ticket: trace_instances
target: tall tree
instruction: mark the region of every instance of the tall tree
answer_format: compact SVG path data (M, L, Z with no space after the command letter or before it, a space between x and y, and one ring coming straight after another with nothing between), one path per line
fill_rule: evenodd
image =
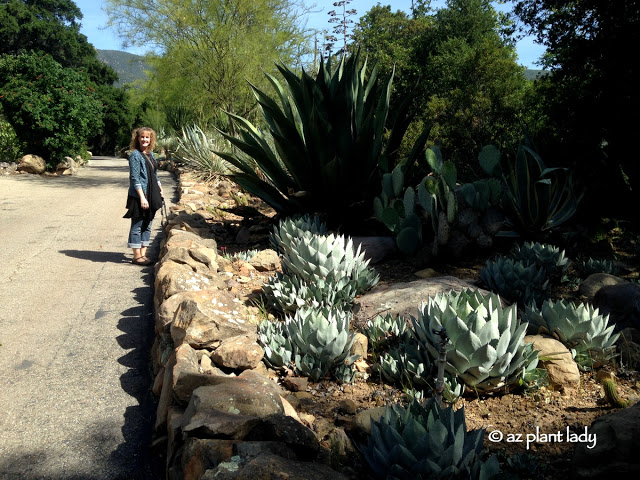
M246 80L259 84L265 82L262 71L274 71L276 62L294 65L300 46L306 41L299 23L302 2L296 0L109 0L108 12L111 25L117 25L127 43L153 47L158 53L149 60L156 68L156 79L160 93L167 102L190 105L198 112L208 112L211 117L218 116L222 110L248 116L256 104Z
M74 69L83 73L82 77L91 82L104 106L104 123L98 122L102 126L102 130L95 130L88 140L94 153L112 153L118 144L127 140L133 118L127 97L124 91L113 86L118 77L114 69L98 60L96 50L88 41L86 36L80 33L82 14L80 10L72 0L0 0L0 54L15 56L32 52L49 55L54 61L64 68Z
M524 32L535 36L547 49L542 64L552 72L540 82L537 91L540 96L540 115L547 119L546 127L538 136L538 144L545 149L547 157L561 159L565 163L571 161L577 173L593 192L601 191L603 185L609 185L606 195L585 195L590 214L598 211L603 215L617 215L638 216L634 210L640 188L640 164L633 140L640 129L638 79L640 36L640 0L618 0L607 2L596 0L520 0L514 2L514 14L523 24Z
M463 176L469 173L467 165L474 165L480 148L487 143L509 143L522 133L521 115L522 103L527 87L522 68L517 65L513 43L499 35L502 25L489 0L449 0L446 7L432 12L429 1L417 1L412 18L400 11L393 13L390 6L375 6L363 16L355 33L355 45L379 62L388 72L395 68L397 94L394 101L410 98L418 114L416 126L431 126L430 142L439 144L447 156L454 161ZM414 128L415 136L421 128Z
M72 0L0 0L0 54L15 55L32 51L48 54L62 66L72 68L84 67L90 75L91 80L98 84L113 84L118 78L114 70L97 59L95 49L88 41L86 36L80 33L82 14L80 10Z

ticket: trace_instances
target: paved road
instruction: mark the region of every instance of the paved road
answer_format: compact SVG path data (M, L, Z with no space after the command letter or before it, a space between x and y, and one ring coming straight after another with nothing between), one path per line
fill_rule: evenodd
M126 245L129 221L123 218L128 182L127 160L95 156L75 177L42 177L30 175L0 177L0 479L102 480L153 479L147 447L151 436L154 407L150 390L149 350L153 340L152 295L152 268L130 264L131 254ZM175 185L169 174L161 172L166 195L175 191ZM157 252L159 241L159 219L157 215L154 227L154 245L150 253Z

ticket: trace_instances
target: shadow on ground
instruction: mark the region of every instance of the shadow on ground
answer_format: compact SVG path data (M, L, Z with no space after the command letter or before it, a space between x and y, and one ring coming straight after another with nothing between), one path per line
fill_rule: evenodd
M118 344L128 352L118 359L119 363L128 369L120 378L122 389L137 400L138 405L127 408L124 417L125 422L121 429L125 441L110 455L114 462L125 461L133 456L137 457L136 479L158 480L164 478L165 465L163 455L158 456L151 446L155 421L156 401L151 390L154 377L152 371L151 350L155 335L155 325L153 305L154 281L153 266L144 267L143 286L136 288L132 291L137 306L128 309L121 313L122 318L118 321L118 329L124 333L117 337ZM157 255L162 235L157 235L149 249L152 257Z
M70 257L101 263L129 263L130 259L122 252L93 251L89 250L60 250L59 252Z

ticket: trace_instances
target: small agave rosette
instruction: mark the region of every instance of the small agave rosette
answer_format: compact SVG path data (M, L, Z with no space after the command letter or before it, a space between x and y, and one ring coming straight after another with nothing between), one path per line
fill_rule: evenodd
M516 301L524 305L534 301L541 302L548 297L546 290L548 286L545 269L533 263L527 263L509 258L500 256L493 260L488 260L485 267L480 272L480 280L492 291L512 301Z
M338 280L330 279L319 279L314 283L307 282L296 276L278 273L270 278L263 286L263 291L270 304L280 311L293 315L299 308L306 307L321 308L328 307L343 310L350 310L356 293L356 283L345 277Z
M415 400L406 409L397 405L388 406L383 415L378 421L371 419L371 431L367 445L361 447L362 453L377 479L473 478L490 478L499 472L499 465L495 457L491 457L485 463L482 459L484 429L467 432L464 409L454 411L453 407L441 408L432 400L424 406Z
M292 358L292 345L288 338L284 322L277 321L263 320L258 326L258 340L264 351L264 358L267 364L276 370L290 365Z
M351 314L340 310L305 308L300 308L293 317L287 316L285 326L286 334L291 344L293 352L293 359L296 369L299 373L316 381L330 372L346 363L351 364L358 356L347 356L354 341L354 333L349 331L350 320Z
M525 317L529 324L529 333L546 333L556 338L566 346L579 352L588 352L597 356L602 355L609 357L612 353L619 334L613 334L615 325L608 326L609 315L600 315L599 309L587 304L575 304L561 300L555 302L548 300L543 303L540 311L534 306L525 307Z
M490 293L485 296L477 290L468 289L458 293L452 291L430 298L419 310L417 319L412 317L413 328L412 332L420 343L425 346L433 362L438 360L440 336L433 332L445 327L450 342L447 349L445 369L449 374L456 375L470 389L485 392L495 391L506 386L517 384L527 371L534 369L537 365L538 359L537 351L533 351L533 345L523 343L528 324L520 322L515 305L503 308L497 295Z
M525 264L534 263L539 267L543 268L551 275L558 275L566 272L569 265L569 260L565 255L565 251L553 245L549 244L534 242L526 242L522 245L515 245L510 255L515 261L520 261Z

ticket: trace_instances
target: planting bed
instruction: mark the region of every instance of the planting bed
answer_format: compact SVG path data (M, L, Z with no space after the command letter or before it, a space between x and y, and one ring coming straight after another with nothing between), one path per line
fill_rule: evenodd
M570 476L573 451L576 441L589 442L598 441L584 437L585 429L598 417L614 410L606 400L599 380L605 375L617 375L618 391L623 399L632 399L640 394L640 379L637 372L620 372L611 364L592 372L582 372L580 388L567 393L544 388L503 394L466 396L456 403L456 408L464 408L468 429L486 428L485 449L498 455L503 471L510 471L522 478L558 478ZM326 442L329 431L335 426L343 428L356 445L366 442L365 438L358 437L354 419L357 412L406 400L406 396L400 388L382 383L374 367L374 359L370 357L360 363L361 375L353 384L344 385L331 381L309 382L303 392L293 393L290 397L301 417ZM246 204L236 207L237 201L224 202L207 220L215 234L219 249L229 256L243 250L269 248L268 237L275 213L255 198L245 196ZM509 244L504 243L489 251L480 252L456 261L431 261L428 265L395 256L373 266L380 275L380 283L402 282L415 280L414 272L428 266L438 273L476 281L486 260L508 249ZM561 248L567 248L567 256L573 259L578 255L600 257L616 255L628 268L624 273L630 277L637 275L633 262L637 260L635 238L616 226L597 242L589 242L584 235L574 237L573 250L556 243ZM367 469L359 455L344 457L344 464L335 467L352 478L363 479ZM266 277L256 276L248 281L232 286L238 295L258 298ZM553 292L553 298L580 301L575 284L566 283ZM526 454L511 466L506 460L517 454ZM241 231L262 232L242 239Z

